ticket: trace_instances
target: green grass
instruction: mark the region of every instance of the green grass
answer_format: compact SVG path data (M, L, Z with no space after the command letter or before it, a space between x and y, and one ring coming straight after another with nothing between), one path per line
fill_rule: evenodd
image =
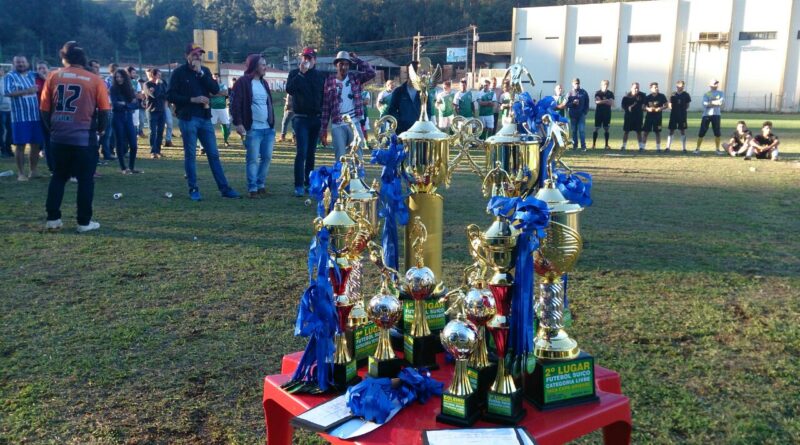
M96 234L74 234L75 185L68 185L63 207L65 230L59 234L42 233L47 180L19 183L13 178L0 178L0 418L0 443L17 444L245 444L264 443L261 377L278 372L281 355L303 348L304 340L292 336L297 301L306 284L305 259L314 209L291 195L293 148L279 145L270 171L268 199L231 201L219 197L203 157L197 162L204 202L192 203L186 194L180 149L167 150L164 161L140 160L141 176L121 176L115 164L101 167L94 200L95 217L103 226ZM779 444L800 442L800 259L797 186L800 182L800 127L797 116L773 116L785 155L783 162L751 161L713 156L707 142L703 156L668 155L608 156L598 151L566 156L570 166L594 174L594 205L582 213L585 249L570 283L575 322L570 332L602 365L619 371L633 410L634 443L663 444L674 443ZM468 223L488 224L476 176L460 171L446 192L445 281L453 284L468 261L464 228ZM244 191L243 150L237 144L221 152L230 183ZM332 160L330 150L319 156L319 166ZM727 116L724 124L729 130L740 115ZM13 162L3 158L0 170L13 169ZM762 121L766 115L744 115L748 121ZM599 442L597 433L580 443ZM370 179L379 170L368 168Z

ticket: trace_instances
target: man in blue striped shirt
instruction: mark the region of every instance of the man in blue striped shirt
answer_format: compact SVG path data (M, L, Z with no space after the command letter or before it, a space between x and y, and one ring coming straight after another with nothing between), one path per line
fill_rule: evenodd
M38 176L37 169L40 147L44 139L39 112L38 90L35 81L35 74L30 71L28 62L25 56L15 56L13 59L14 71L6 75L4 79L4 87L5 95L11 97L12 101L11 106L12 136L16 151L15 155L19 181L26 181L30 178ZM25 147L29 143L31 147L30 156L30 176L25 176L24 155Z

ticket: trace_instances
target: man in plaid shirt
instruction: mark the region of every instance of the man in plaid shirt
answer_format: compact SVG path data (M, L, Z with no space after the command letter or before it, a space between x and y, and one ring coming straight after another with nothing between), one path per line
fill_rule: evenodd
M354 122L358 123L362 118L364 112L361 93L363 84L374 78L376 73L370 64L360 59L352 52L340 51L333 61L337 71L326 78L323 92L321 140L323 145L327 145L328 135L327 137L328 127L332 122L331 131L333 144L337 160L344 155L348 146L352 143L354 136L351 126L342 120L342 115L350 115ZM357 71L349 73L351 62L356 64ZM363 136L357 123L356 127L362 140Z

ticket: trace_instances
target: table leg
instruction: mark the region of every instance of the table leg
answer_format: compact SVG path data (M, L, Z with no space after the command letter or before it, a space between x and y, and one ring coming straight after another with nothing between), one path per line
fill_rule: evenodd
M293 434L293 428L290 423L293 416L279 404L275 400L269 399L264 402L264 410L267 427L267 445L291 445Z
M605 445L631 445L631 437L632 427L630 423L625 421L619 421L603 427L603 441Z

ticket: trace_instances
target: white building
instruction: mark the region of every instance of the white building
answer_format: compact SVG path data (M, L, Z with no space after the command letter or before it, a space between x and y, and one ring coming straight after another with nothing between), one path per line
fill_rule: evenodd
M700 108L700 97L708 88L709 79L718 78L727 98L726 109L762 111L800 111L800 0L661 0L652 1L524 8L514 8L512 31L512 61L520 56L537 81L532 93L536 96L551 94L556 83L561 83L567 91L573 77L580 77L583 88L592 93L599 88L600 80L607 79L618 98L628 91L632 82L637 81L645 93L651 81L658 82L662 92L669 93L677 80L685 80L695 108Z

